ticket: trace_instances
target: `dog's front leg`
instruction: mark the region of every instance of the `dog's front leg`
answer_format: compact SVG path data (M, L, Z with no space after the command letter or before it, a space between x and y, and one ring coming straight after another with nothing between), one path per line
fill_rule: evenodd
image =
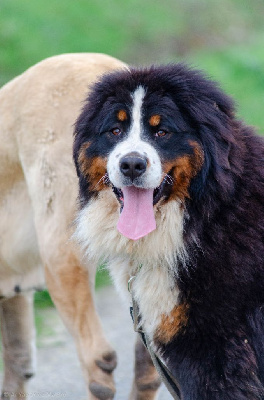
M4 371L4 375L1 398L16 400L26 398L26 382L35 372L35 332L33 310L33 293L19 294L2 302L0 307L2 339L3 345Z
M103 333L100 321L94 307L91 284L93 277L89 280L89 274L87 269L79 265L77 260L72 259L59 266L52 268L46 268L46 280L51 296L67 327L74 337L85 378L89 389L89 399L109 400L113 398L115 393L115 389L112 372L116 366L116 355L106 340ZM94 275L93 270L90 275Z
M158 390L161 384L161 381L157 372L152 362L151 358L140 337L138 336L136 343L135 350L135 375L133 383L132 390L130 396L130 400L154 400L157 396Z
M195 335L193 330L188 331L186 330L175 339L168 347L167 353L163 353L167 363L167 367L171 374L178 381L181 399L188 400L264 400L264 396L263 386L259 378L259 372L256 360L255 352L251 344L251 338L242 327L238 325L238 331L232 335L226 331L224 335L214 336L207 330L208 335L201 334L202 330ZM212 322L209 326L213 326Z

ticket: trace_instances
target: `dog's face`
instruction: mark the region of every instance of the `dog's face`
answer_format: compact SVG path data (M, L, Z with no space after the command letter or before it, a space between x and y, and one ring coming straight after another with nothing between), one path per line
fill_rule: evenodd
M95 85L77 122L74 154L81 185L81 197L84 202L111 185L117 200L120 204L121 215L118 225L119 231L128 237L135 240L155 229L154 207L170 201L184 202L193 195L199 184L197 177L203 180L210 170L206 156L206 140L201 133L201 126L208 126L223 117L226 100L214 85L195 72L190 71L181 65L145 70L124 71L108 75Z

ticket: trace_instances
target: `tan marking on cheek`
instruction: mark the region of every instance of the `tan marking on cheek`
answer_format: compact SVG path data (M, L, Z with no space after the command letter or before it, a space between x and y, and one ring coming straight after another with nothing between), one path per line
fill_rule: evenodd
M195 177L200 170L202 166L204 161L204 157L203 152L200 146L197 142L193 141L189 141L189 143L193 149L193 155L184 155L171 162L165 163L164 162L163 167L164 175L170 173L173 179L173 184L172 193L169 200L175 199L179 199L183 201L187 198L189 198L189 189L190 183L192 178Z
M169 343L175 336L187 326L188 320L189 309L189 305L185 303L174 307L170 314L167 315L163 314L162 317L161 322L155 333L155 339L165 344Z
M172 162L164 163L163 168L164 174L168 174L169 172L173 179L173 186L171 195L169 200L179 199L183 202L185 198L189 198L189 192L188 192L190 181L193 175L192 164L191 166L190 156L183 156L178 158Z
M127 114L125 110L119 110L117 114L117 116L118 120L122 122L126 120L127 120L128 116L127 118Z
M88 158L86 155L86 151L90 144L86 142L81 148L78 159L78 162L81 173L85 176L90 185L91 190L100 191L106 188L105 183L103 178L107 171L107 159L102 157L98 157Z
M159 125L161 120L161 116L159 115L152 115L149 120L149 124L154 127Z

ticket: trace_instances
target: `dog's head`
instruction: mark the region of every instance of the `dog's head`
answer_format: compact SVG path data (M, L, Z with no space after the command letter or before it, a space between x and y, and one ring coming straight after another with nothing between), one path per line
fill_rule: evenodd
M100 192L111 186L116 197L116 201L120 203L121 215L118 224L119 231L134 240L144 236L155 228L154 208L170 201L177 201L183 204L190 199L200 198L206 189L206 179L211 174L218 181L220 170L229 170L228 154L230 145L229 130L233 109L230 99L221 92L215 84L203 77L201 73L190 70L182 64L160 67L152 67L148 69L134 69L115 72L105 76L93 86L82 112L76 123L76 131L74 149L74 156L80 183L80 200L85 203Z

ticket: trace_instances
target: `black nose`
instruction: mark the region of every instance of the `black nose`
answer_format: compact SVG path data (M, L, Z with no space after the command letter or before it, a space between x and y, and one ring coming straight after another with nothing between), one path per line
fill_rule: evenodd
M146 171L147 167L147 159L143 157L139 154L135 152L132 152L123 157L120 161L120 170L124 176L132 178L131 179L131 181L140 176Z

